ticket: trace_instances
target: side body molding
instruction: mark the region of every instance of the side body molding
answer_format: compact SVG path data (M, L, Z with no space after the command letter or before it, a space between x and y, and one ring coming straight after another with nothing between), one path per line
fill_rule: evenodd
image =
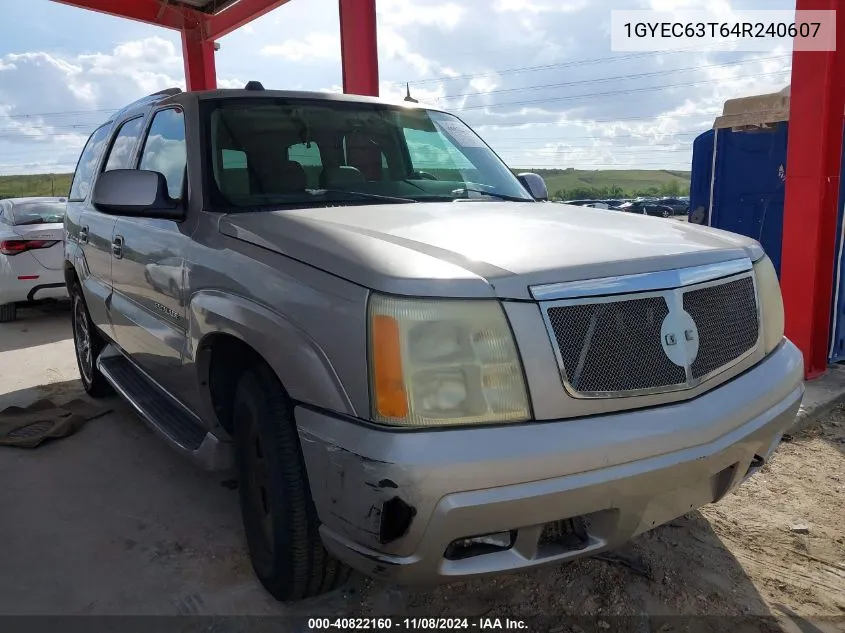
M203 344L208 337L217 334L226 334L241 340L259 353L271 366L293 400L354 416L356 411L337 373L326 355L314 339L298 326L272 310L238 295L216 290L206 290L193 294L188 309L189 333L187 350L194 362L199 384L206 384L211 355ZM203 417L214 420L211 403L202 398Z

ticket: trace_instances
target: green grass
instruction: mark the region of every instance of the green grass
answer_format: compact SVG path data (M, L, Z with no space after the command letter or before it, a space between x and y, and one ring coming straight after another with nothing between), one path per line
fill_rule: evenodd
M72 174L40 174L36 175L20 175L0 176L0 199L5 198L27 197L32 196L66 196L69 191Z
M562 199L607 198L633 197L640 195L687 195L689 191L690 172L667 170L587 170L565 169L534 169L526 168L513 171L533 171L544 177L551 196Z
M514 171L533 171L544 176L551 196L561 199L620 197L631 197L639 195L686 195L689 190L690 172L667 170L610 170L534 169L528 167ZM22 175L0 176L0 198L35 196L66 196L70 187L71 174Z

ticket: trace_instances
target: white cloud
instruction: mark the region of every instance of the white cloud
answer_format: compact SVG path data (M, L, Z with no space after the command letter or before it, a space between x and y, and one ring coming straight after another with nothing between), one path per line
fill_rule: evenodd
M265 46L261 49L261 54L266 56L279 57L292 61L298 61L318 59L326 59L341 60L339 35L335 33L325 33L317 32L308 34L303 40L289 39L279 44L272 44Z
M653 168L689 169L692 139L710 126L727 98L778 90L789 82L789 49L757 54L703 50L663 54L618 55L609 50L608 27L611 9L710 10L716 15L730 10L795 8L792 0L621 0L614 3L562 0L379 0L377 6L381 95L391 99L404 99L406 81L418 101L452 110L480 132L510 163L518 167L632 165ZM54 39L24 23L3 23L3 33L26 30L28 36L14 49L6 36L0 39L0 171L10 173L9 163L25 170L72 168L86 135L114 109L150 92L175 85L185 87L178 33L167 31L139 31L132 22L116 20L108 35L115 44L98 48L96 38L84 39L86 50L58 47ZM236 88L255 78L269 88L341 91L341 71L337 0L305 0L288 3L248 27L227 35L217 56L218 86ZM77 12L79 21L94 20L87 12ZM80 25L70 22L61 28L71 32Z

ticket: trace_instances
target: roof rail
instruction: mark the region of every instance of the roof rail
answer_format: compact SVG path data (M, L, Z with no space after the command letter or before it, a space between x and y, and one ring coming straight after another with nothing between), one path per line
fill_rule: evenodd
M168 88L151 94L150 97L161 95L164 96L170 96L182 93L182 90L178 87L171 87L173 88Z
M162 90L140 98L120 109L112 118L118 118L125 112L137 107L150 104L160 100L165 97L171 96L182 93L181 89L177 87Z

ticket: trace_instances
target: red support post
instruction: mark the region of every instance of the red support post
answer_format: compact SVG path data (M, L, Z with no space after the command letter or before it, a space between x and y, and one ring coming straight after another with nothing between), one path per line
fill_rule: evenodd
M793 51L788 140L781 270L781 285L785 303L786 334L801 350L804 357L806 378L822 375L827 369L840 174L840 165L845 107L845 9L839 0L796 0L796 10L838 10L836 17L837 50L828 52Z
M187 89L193 91L217 89L216 77L215 54L214 42L203 37L203 28L182 30L182 37L183 59L185 70Z
M375 0L339 0L340 29L343 87L345 93L373 96L378 96L379 91L376 12Z

